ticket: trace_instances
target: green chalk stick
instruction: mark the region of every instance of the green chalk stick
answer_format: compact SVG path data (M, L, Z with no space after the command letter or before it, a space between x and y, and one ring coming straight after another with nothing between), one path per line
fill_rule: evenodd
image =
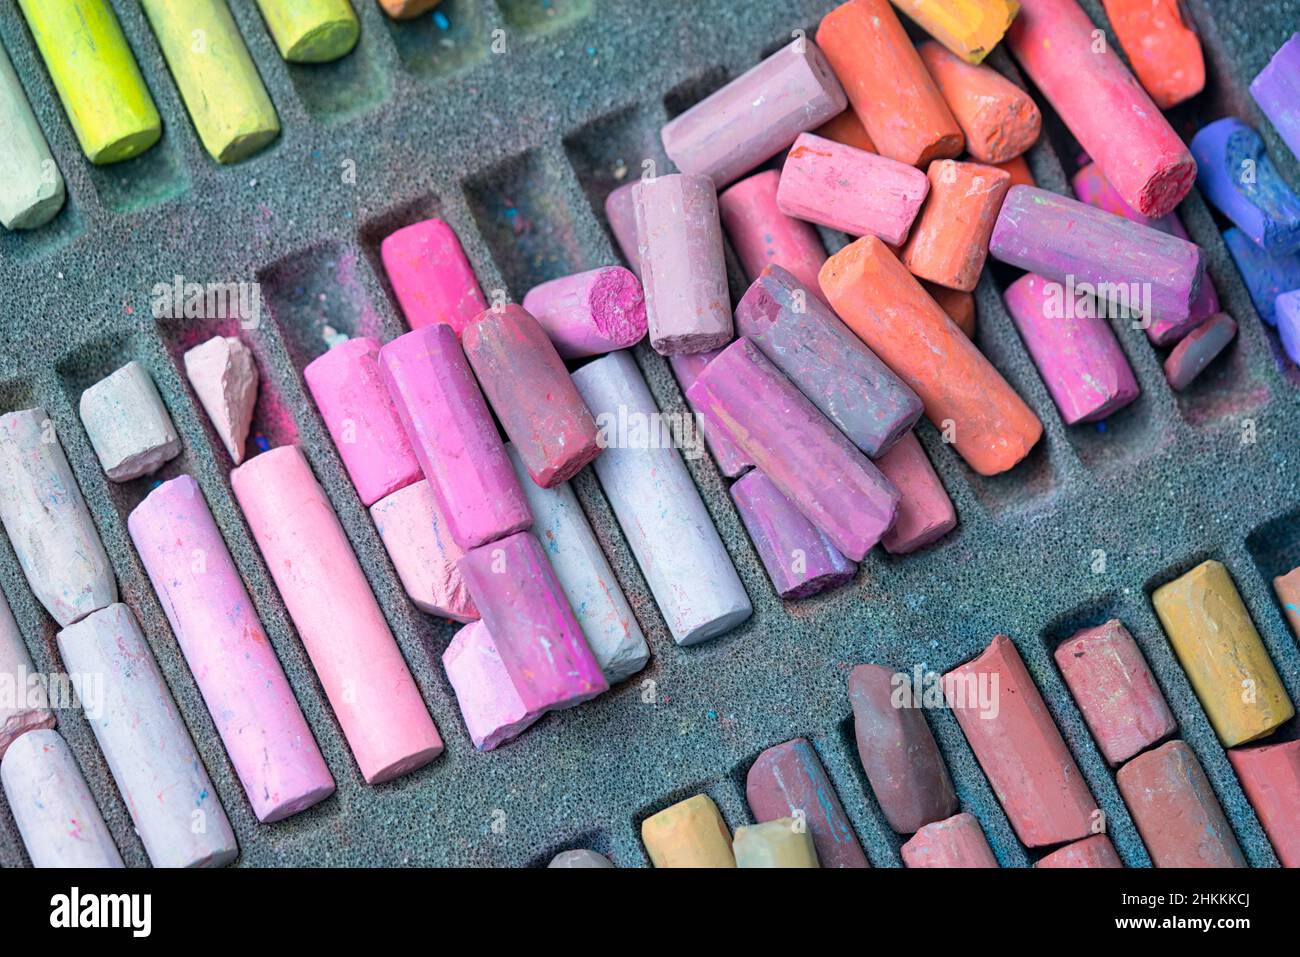
M54 217L63 206L65 195L64 182L5 50L0 45L0 223L10 230L37 228Z
M19 4L85 155L95 165L114 163L139 155L154 145L161 137L161 119L117 19L107 0L19 0Z
M283 58L294 63L323 63L341 58L353 49L360 35L359 22L348 0L256 0L267 26Z
M278 116L224 0L140 0L202 143L213 158L222 164L237 162L259 151L280 133Z

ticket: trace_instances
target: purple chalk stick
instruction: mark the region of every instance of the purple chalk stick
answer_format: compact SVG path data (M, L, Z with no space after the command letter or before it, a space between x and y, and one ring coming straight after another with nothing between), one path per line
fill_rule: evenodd
M1275 302L1277 325L1284 350L1291 361L1300 366L1300 288L1279 296Z
M1252 96L1296 157L1300 158L1300 31L1291 36L1274 55L1267 66L1260 72L1250 86Z
M753 462L736 446L722 429L706 419L701 422L701 431L720 471L726 477L735 478L753 467ZM673 355L669 357L670 364L681 388L690 405L689 390L708 363L723 350L719 349L703 353Z
M606 198L604 205L607 221L621 253L630 271L640 279L641 275L640 254L638 244L633 191L636 181L625 184L611 191Z
M1234 227L1223 232L1223 237L1261 318L1270 325L1276 325L1275 311L1277 297L1289 291L1300 288L1300 254L1274 255L1263 250L1238 229Z
M1203 127L1192 140L1191 148L1198 165L1197 184L1208 200L1258 245L1275 256L1300 251L1300 202L1278 173L1265 149L1259 133L1232 117L1227 117Z
M644 297L640 282L632 272L621 267L611 266L559 278L536 286L525 295L522 305L524 310L534 316L550 338L560 356L569 359L598 355L633 346L645 336L647 327Z
M1188 387L1215 358L1231 343L1237 332L1237 324L1227 313L1219 313L1199 327L1186 337L1171 351L1164 364L1164 370L1168 381L1173 389L1180 391Z
M875 464L900 493L900 502L894 524L882 540L883 547L892 554L907 554L918 550L940 539L957 526L957 516L951 501L914 432L908 432L888 452L875 460Z

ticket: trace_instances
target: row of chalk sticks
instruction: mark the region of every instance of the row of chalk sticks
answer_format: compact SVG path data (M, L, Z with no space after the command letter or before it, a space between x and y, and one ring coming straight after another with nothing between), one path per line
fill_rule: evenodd
M162 137L162 120L109 0L19 0L20 7L85 157L96 166L135 158L153 147ZM141 4L204 148L220 164L234 163L251 156L273 141L280 132L279 118L225 0L143 0ZM64 205L64 181L6 51L0 46L0 128L8 133L0 152L0 222L9 230L32 229L48 223ZM350 53L360 36L360 24L349 0L256 0L260 13L282 57L288 62L308 64L333 61ZM440 0L378 0L381 7L394 19L414 18L432 10Z

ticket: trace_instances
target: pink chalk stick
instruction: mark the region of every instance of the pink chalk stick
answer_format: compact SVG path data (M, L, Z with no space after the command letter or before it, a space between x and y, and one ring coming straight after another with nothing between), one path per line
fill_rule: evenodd
M456 564L465 552L453 541L428 480L421 480L388 496L371 506L370 513L390 558L408 596L423 612L467 623L480 617Z
M700 424L701 432L720 472L726 477L735 478L753 467L753 463L744 452L737 447L722 429L705 417ZM690 401L689 390L708 363L723 351L720 349L702 353L671 355L669 361L680 387L693 411L699 412Z
M379 343L370 337L345 340L304 368L304 377L362 503L368 507L384 497L419 480L421 476L420 467L381 376L378 362Z
M1124 866L1118 856L1109 838L1103 834L1097 834L1068 845L1040 859L1034 866L1041 869L1110 868L1120 868Z
M781 171L777 197L780 210L788 216L809 221L859 237L870 234L895 247L904 243L929 191L930 185L925 173L909 165L805 132L797 139Z
M475 748L480 751L489 751L517 737L545 713L528 711L505 666L486 626L479 620L459 629L441 658Z
M633 346L646 335L647 325L644 296L640 282L632 271L612 265L564 277L536 286L525 295L522 305L542 326L561 357L569 359L598 355Z
M969 813L960 813L952 817L926 825L901 847L901 857L908 868L997 868L999 865L977 820Z
M381 242L381 258L392 287L409 325L414 330L438 323L448 324L458 333L488 306L475 275L452 228L443 220L431 219L400 228Z
M883 547L892 554L907 554L918 550L940 539L957 526L957 516L952 503L914 432L909 431L888 451L874 460L875 464L901 495L894 523L882 540Z
M387 387L454 541L465 550L531 527L532 517L486 403L455 334L449 327L434 325L404 335L382 347L379 359Z
M636 185L636 180L617 187L607 195L604 205L607 222L629 270L640 279L641 275L641 265L636 223L633 190Z
M129 532L258 820L265 823L281 820L315 804L334 792L335 785L196 481L186 474L157 486L128 516Z
M288 445L260 454L230 473L232 488L367 784L390 780L427 763L442 753L443 744L334 510L299 448Z
M778 206L777 195L781 174L779 170L766 170L739 182L721 194L718 200L722 223L750 282L755 281L767 265L781 266L815 295L825 301L818 279L820 270L827 257L824 247L815 230L807 223L786 215Z

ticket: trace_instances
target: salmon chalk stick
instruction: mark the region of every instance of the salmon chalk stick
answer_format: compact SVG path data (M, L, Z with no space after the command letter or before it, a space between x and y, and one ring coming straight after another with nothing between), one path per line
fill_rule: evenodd
M453 541L465 550L531 527L532 518L485 400L453 329L445 324L433 324L406 334L381 347L380 362L383 377L423 472L437 498L439 511L445 518Z
M1101 625L1080 630L1056 648L1054 657L1063 677L1104 757L1114 767L1175 732L1177 724L1141 651L1129 632L1119 620L1111 620Z
M19 4L83 152L94 165L110 164L134 157L150 149L161 137L161 119L110 3L106 0L20 0Z
M871 153L877 152L875 145L866 131L856 112L852 109L847 109L813 131L817 136L837 142Z
M1294 707L1226 567L1211 559L1152 592L1152 602L1175 653L1222 743L1229 748L1266 736L1294 715Z
M909 554L936 542L957 526L957 516L953 505L914 432L908 432L885 453L874 460L881 472L900 493L899 507L893 525L882 540L883 547L892 554Z
M1011 174L1011 186L1024 185L1036 188L1037 184L1029 165L1024 156L1019 156L1003 163L991 164Z
M1296 32L1284 43L1250 85L1252 97L1294 155L1300 156L1300 32Z
M697 424L720 472L728 478L736 478L753 467L753 463L731 440L724 431L701 415ZM689 390L701 372L722 350L718 349L703 353L671 355L669 361L681 389L690 405ZM700 412L691 405L692 411Z
M0 223L8 230L32 229L42 226L54 218L63 207L66 196L65 182L6 51L0 45L0 139L6 146L0 153Z
M73 756L64 739L55 730L33 730L17 740L0 758L0 778L4 795L32 864L35 868L121 868L125 866Z
M348 0L258 0L258 6L281 55L287 61L295 63L325 63L344 57L355 47L360 34L359 21Z
M703 453L694 415L677 419L682 427L674 436L671 423L659 410L631 354L626 349L595 360L573 373L574 382L598 420L604 449L593 465L599 482L676 644L694 645L731 630L752 616L752 607L735 568L676 446L697 457Z
M0 517L32 592L58 624L65 627L118 600L118 591L112 569L98 533L46 411L40 407L0 415Z
M256 404L259 386L258 371L251 352L241 340L235 337L217 336L188 350L183 358L187 378L213 426L236 466L244 460L246 442Z
M873 235L894 246L904 243L930 188L926 175L909 165L809 134L801 134L781 170L777 196L779 208L785 215L812 222L856 236Z
M385 497L370 507L371 517L409 598L423 612L466 623L480 617L457 565L464 552L451 536L447 523L428 481L422 479Z
M1230 344L1237 334L1237 324L1227 313L1219 313L1211 317L1189 333L1175 346L1164 362L1164 371L1171 388L1177 391L1185 390Z
M1273 583L1275 592L1294 634L1300 639L1300 566L1283 575L1275 577Z
M463 332L462 344L467 358L495 414L535 482L547 489L571 478L600 453L595 421L571 380L563 361L538 321L520 306L510 304L487 310Z
M1239 868L1248 866L1217 798L1195 754L1185 742L1177 739L1136 757L1117 771L1118 787L1156 868Z
M1273 255L1291 254L1300 249L1300 202L1274 166L1258 132L1233 117L1227 117L1204 126L1190 142L1198 164L1197 184L1208 200L1261 248Z
M35 679L34 667L18 626L2 593L0 593L0 683L7 683L9 694L0 698L0 760L11 743L23 735L34 730L55 727L55 714L48 708L49 703L44 684Z
M85 717L93 732L154 868L217 867L230 863L238 855L237 843L218 797L132 612L124 604L113 604L58 632L58 650L80 701L98 703Z
M802 37L784 47L662 127L661 138L667 155L681 172L710 178L718 190L746 174L791 145L799 134L815 128L848 108L845 93L818 46Z
M1248 748L1229 749L1227 753L1249 801L1256 812L1283 867L1300 869L1300 741L1292 740L1284 743Z
M434 9L442 0L378 0L379 5L390 18L402 20L415 18Z
M181 453L182 445L170 417L147 370L138 362L133 360L82 393L79 403L79 413L101 465L110 479L117 482L125 482L150 473Z
M820 866L814 843L808 831L794 818L781 818L756 825L744 826L737 829L733 843L737 868L816 868Z
M974 297L971 293L936 285L922 280L922 287L967 337L973 341L976 331L976 309Z
M1127 203L1143 214L1156 219L1171 212L1186 196L1196 180L1196 163L1186 146L1124 64L1116 52L1098 44L1094 35L1097 28L1075 0L1021 0L1022 11L1008 31L1008 46L1029 77L1054 108L1081 146L1096 162Z
M576 849L562 852L556 855L548 865L548 868L569 869L605 869L614 868L614 864L607 858L597 852L585 849Z
M385 238L380 245L381 261L409 327L414 330L438 323L449 324L457 334L487 308L488 304L472 268L453 229L441 219L430 219L400 228Z
M1019 0L893 0L895 6L945 47L969 64L979 64L1001 41L1020 8Z
M630 270L616 266L607 266L542 283L529 291L523 299L522 308L537 319L562 358L572 359L603 354L632 346L644 338L647 328L644 294L639 280Z
M937 43L930 41L918 47L921 57L963 132L968 153L979 163L994 164L1007 162L1023 154L1036 143L1041 132L1042 118L1039 109L1027 92L990 67L970 64Z
M964 135L887 0L848 0L822 18L815 38L842 84L848 99L881 156L924 169L934 159L955 158L963 151Z
M963 812L946 819L925 825L899 850L907 868L996 868L1000 866L978 822L972 815Z
M604 208L610 231L629 270L640 280L641 276L640 254L637 235L635 204L632 193L638 181L633 181L624 184L611 191L606 198Z
M821 296L816 277L826 258L826 252L815 230L807 223L784 214L779 207L777 197L781 173L777 170L765 170L735 184L720 195L718 201L723 226L750 282L756 280L766 266L773 265L783 268L817 296Z
M1096 834L1066 846L1042 858L1033 867L1044 869L1102 868L1120 868L1124 866L1117 854L1110 839L1104 834Z
M1300 254L1273 255L1263 250L1238 228L1232 227L1224 231L1223 238L1260 317L1269 325L1278 325L1276 303L1278 298L1287 292L1300 288Z
M719 347L732 340L731 311L717 198L713 184L707 177L675 174L640 180L632 190L640 264L651 346L661 354L706 352Z
M927 173L930 185L928 198L900 254L901 260L914 275L945 287L973 293L988 255L989 240L1010 184L1010 175L991 166L943 160L932 163Z
M1042 436L1042 426L1032 411L882 242L874 237L864 237L828 259L819 280L837 314L921 399L930 422L952 440L957 451L975 471L983 475L996 475L1013 467L1025 457Z
M726 349L705 368L689 392L693 403L731 438L846 558L860 562L893 523L899 495L873 464L773 365L751 341L744 337Z
M732 868L736 866L730 832L714 802L706 795L701 794L678 803L644 820L641 827L642 839L654 868Z
M128 516L129 532L179 645L256 816L263 824L281 820L320 802L334 792L334 783L197 483L187 474L158 485Z
M1139 81L1160 109L1167 110L1199 94L1205 86L1205 66L1202 48L1194 26L1185 14L1182 0L1102 0L1106 15Z
M333 508L298 446L285 446L262 453L231 472L230 480L237 500L367 784L389 781L425 764L440 755L444 746Z
M530 711L524 703L520 693L506 669L489 631L481 620L472 622L459 629L443 653L442 660L475 749L481 751L490 751L514 739L546 713L545 709Z
M1029 848L1043 847L1087 837L1100 821L1099 808L1011 639L999 634L979 657L943 675L944 694L1019 839Z

